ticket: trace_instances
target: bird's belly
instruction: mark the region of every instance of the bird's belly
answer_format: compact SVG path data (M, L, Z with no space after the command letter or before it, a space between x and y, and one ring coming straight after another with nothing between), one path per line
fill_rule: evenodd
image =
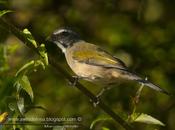
M100 78L101 77L102 78L103 77L102 74L103 76L102 72L102 68L100 67L90 65L83 63L76 63L72 66L74 67L71 67L72 69L78 76L86 78L87 77L92 78L90 79L94 79L98 77Z
M103 67L97 66L89 65L85 63L81 63L77 62L78 63L75 63L71 65L70 66L72 70L73 70L75 74L81 77L86 80L96 82L101 82L103 84L107 84L117 82L116 79L117 78L114 78L111 74L111 72L107 69Z

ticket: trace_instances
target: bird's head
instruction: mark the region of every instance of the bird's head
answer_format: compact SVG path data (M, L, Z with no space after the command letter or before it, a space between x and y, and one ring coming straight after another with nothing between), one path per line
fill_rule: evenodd
M59 29L53 32L50 39L51 39L51 41L57 45L59 47L60 47L63 52L64 52L67 50L65 49L71 46L75 43L81 40L80 36L78 34L71 30L70 29L62 28L63 29Z

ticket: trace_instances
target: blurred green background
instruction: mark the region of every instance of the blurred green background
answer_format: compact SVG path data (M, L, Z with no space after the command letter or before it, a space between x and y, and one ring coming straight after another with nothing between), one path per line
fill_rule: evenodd
M175 0L47 0L0 0L0 10L7 9L16 11L5 16L5 17L20 29L28 28L36 39L40 41L47 38L55 29L62 27L70 27L81 35L81 37L87 41L98 45L104 48L116 56L124 61L131 71L136 72L143 77L148 77L149 80L167 90L175 94L175 38L175 19L174 15L175 9ZM93 107L93 103L76 88L69 86L68 81L64 79L61 73L55 71L52 67L48 67L45 71L41 70L30 73L29 77L34 93L34 103L27 101L26 106L33 105L44 107L47 111L39 109L31 109L25 116L50 117L71 117L78 116L82 117L82 128L77 128L84 130L89 129L90 124L100 115L104 115L104 112L97 107ZM0 112L9 111L6 98L12 96L15 92L13 84L15 74L20 67L28 61L37 57L35 53L22 44L16 37L6 31L3 26L0 26ZM136 129L149 130L175 130L175 100L172 98L145 87L141 95L141 99L136 111L149 114L166 124L165 128L153 125L149 125L138 123L133 124ZM123 112L128 115L131 111L131 99L135 94L139 86L137 83L129 82L125 82L110 90L104 94L102 98L107 105L112 109L118 113ZM102 123L97 123L94 129L100 130L103 125L111 130L122 130L121 126L113 122L106 121ZM100 87L84 81L80 81L90 90L95 94L100 90ZM58 62L67 70L74 75L66 63L63 54ZM37 126L28 126L28 129L35 130L44 129L43 127Z

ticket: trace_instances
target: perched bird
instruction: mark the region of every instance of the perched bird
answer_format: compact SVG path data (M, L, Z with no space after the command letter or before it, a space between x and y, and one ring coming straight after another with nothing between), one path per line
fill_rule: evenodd
M120 60L98 46L87 42L82 39L81 38L78 34L71 30L64 28L63 29L59 29L54 32L51 36L51 42L55 43L62 51L65 55L68 64L73 71L79 78L93 82L99 82L107 85L110 84L115 83L122 79L123 80L133 80L138 82L157 91L164 93L168 95L169 93L156 85L148 81L143 79L134 73L130 72L124 63Z

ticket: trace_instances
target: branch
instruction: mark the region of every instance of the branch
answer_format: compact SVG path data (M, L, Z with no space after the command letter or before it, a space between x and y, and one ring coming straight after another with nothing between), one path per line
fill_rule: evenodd
M70 74L62 67L59 65L58 60L59 52L55 46L56 45L47 41L44 41L45 44L47 49L47 52L49 56L49 62L51 66L55 67L55 68L58 72L62 73L63 76L71 82L75 81L74 80ZM38 50L32 44L25 36L22 32L13 25L8 22L0 17L0 24L4 26L3 27L13 34L19 39L28 47L35 51L38 55L39 54ZM105 112L109 115L124 128L127 130L132 130L132 127L124 120L112 110L105 104L101 101L98 104L99 107ZM77 81L76 87L85 95L90 98L93 102L96 102L100 99L96 99L98 98L88 90L81 84L78 82Z

